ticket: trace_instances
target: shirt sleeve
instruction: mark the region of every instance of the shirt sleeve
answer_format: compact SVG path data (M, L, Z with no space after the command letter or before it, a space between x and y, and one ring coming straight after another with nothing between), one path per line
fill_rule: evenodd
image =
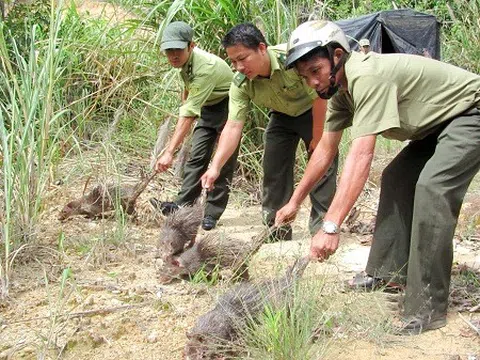
M333 132L340 131L352 126L353 112L353 108L349 103L347 98L348 94L338 94L328 101L326 119L324 127L325 131L329 132Z
M352 139L368 135L379 134L390 129L400 128L400 120L398 110L398 90L396 85L391 81L374 76L366 75L354 80L349 87L350 88L354 104L354 113L352 131Z
M229 94L229 111L228 120L238 121L243 122L247 119L247 115L250 108L250 98L246 91L240 87L232 83L230 87Z
M200 117L201 113L201 109L212 93L215 88L215 81L212 81L213 72L212 67L205 65L200 68L187 88L188 96L186 100L179 109L179 113L180 117Z

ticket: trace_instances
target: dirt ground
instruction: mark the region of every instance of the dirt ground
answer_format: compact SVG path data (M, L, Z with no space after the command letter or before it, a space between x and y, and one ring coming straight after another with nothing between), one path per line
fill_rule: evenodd
M62 358L67 359L182 359L186 331L192 327L197 317L212 307L217 296L226 290L225 286L209 286L185 281L164 285L158 283L154 267L154 255L161 221L147 200L161 192L164 197L171 199L174 194L173 190L165 191L164 182L175 185L175 181L165 175L154 180L138 202L138 218L122 227L114 220L90 220L80 217L72 218L63 223L57 220L58 212L67 201L81 194L86 178L50 187L48 205L38 234L39 244L23 249L17 257L9 301L1 305L0 322L0 359ZM470 326L480 320L480 312L467 312L459 313L452 306L447 327L412 337L391 337L376 342L361 335L344 337L331 342L323 359L370 359L480 359L480 337ZM252 261L252 278L264 278L290 263L296 257L308 250L307 211L305 206L294 225L294 241L265 244ZM311 264L306 277L327 273L331 280L341 282L364 268L369 250L368 242L371 235L363 235L343 233L340 249L326 264ZM248 205L249 197L239 192L234 192L228 209L222 218L216 231L224 231L234 238L248 240L262 229L259 205ZM457 239L455 257L457 263L480 268L480 242ZM478 212L478 193L472 192L467 195L462 218L472 219L468 215L474 207ZM136 172L133 165L127 163L127 173L121 181L134 182Z

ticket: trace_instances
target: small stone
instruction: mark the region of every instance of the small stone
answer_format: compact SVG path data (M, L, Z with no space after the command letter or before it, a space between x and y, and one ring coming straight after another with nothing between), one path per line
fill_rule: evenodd
M91 295L90 296L89 295L85 301L85 305L91 306L94 305L94 297L95 296Z
M158 340L158 336L156 332L155 331L151 333L147 336L147 342L150 343L156 343Z
M111 305L114 306L121 306L123 304L120 300L116 299L112 299L111 301Z
M160 299L162 298L164 291L164 289L163 288L159 288L155 295L156 295L157 298Z
M89 334L89 336L93 343L94 347L96 347L106 342L106 338L103 336L97 334L92 331Z
M90 229L95 229L98 225L97 223L93 222L89 222L85 225Z
M136 279L137 276L136 275L134 272L131 272L130 274L129 272L128 279L132 281Z

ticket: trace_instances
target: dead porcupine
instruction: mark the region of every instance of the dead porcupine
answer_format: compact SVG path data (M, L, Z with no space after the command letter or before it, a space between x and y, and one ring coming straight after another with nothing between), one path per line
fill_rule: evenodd
M84 215L88 218L97 218L102 217L109 213L120 205L123 210L130 215L134 213L136 201L156 174L155 171L136 184L132 186L115 185L111 184L106 186L101 184L97 185L87 194L76 200L71 201L64 206L60 212L58 219L63 221L74 215Z
M231 271L232 278L237 278L248 279L248 263L251 257L258 251L265 241L272 229L267 228L257 235L253 237L251 243L230 238L224 234L219 233L209 234L202 238L196 241L194 245L179 255L166 262L158 269L159 278L162 283L168 283L174 279L187 278L202 270L208 275L218 268L222 269L227 268Z
M167 140L170 120L169 116L161 126L159 130L157 140L152 155L150 166L152 173L133 186L109 185L105 186L100 184L94 187L88 194L84 195L79 199L72 201L65 205L59 214L58 219L63 221L72 216L77 215L84 215L89 218L93 218L102 217L116 208L119 203L123 210L128 214L133 214L135 210L135 204L137 199L157 173L153 171L158 155L164 147ZM118 122L123 111L123 106L115 112L114 120L111 127L105 137L106 141L110 137L113 130ZM87 188L88 180L84 187Z
M194 327L187 334L188 340L185 347L185 356L187 360L213 359L217 358L226 352L228 348L228 344L236 339L238 335L238 330L244 327L248 319L255 319L262 313L267 305L281 305L287 300L287 296L291 295L293 288L303 274L309 262L308 256L296 260L283 277L264 281L257 283L241 283L220 297L215 307L205 314L199 317Z
M175 211L167 217L161 230L159 240L157 246L157 253L156 258L160 258L165 263L170 262L173 256L183 252L185 248L188 248L194 245L199 226L204 216L204 196L203 196L190 206L184 206Z

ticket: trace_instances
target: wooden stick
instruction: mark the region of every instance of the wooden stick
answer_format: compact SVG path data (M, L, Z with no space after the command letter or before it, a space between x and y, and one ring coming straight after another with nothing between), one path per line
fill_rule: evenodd
M462 313L458 313L459 317L472 329L480 336L480 329L478 328L469 321L464 317L460 314Z
M153 304L152 300L139 304L121 305L121 306L106 308L90 310L73 313L67 313L61 314L56 317L60 318L73 318L88 317L98 315L104 315L119 311L131 310L132 309L144 307ZM48 319L56 315L51 315L49 316L44 316L33 318L26 319L10 322L6 322L2 324L6 326L16 324L29 322L41 320Z
M480 308L480 303L476 305L469 309L469 312L473 313L474 312L478 311Z

